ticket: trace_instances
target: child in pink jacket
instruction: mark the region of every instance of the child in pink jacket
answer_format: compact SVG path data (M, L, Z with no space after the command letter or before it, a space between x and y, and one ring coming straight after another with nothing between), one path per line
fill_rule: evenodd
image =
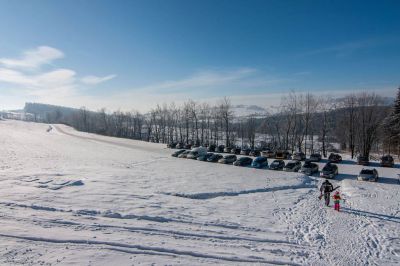
M340 211L340 203L341 197L339 191L336 191L333 197L334 203L334 209L338 211Z

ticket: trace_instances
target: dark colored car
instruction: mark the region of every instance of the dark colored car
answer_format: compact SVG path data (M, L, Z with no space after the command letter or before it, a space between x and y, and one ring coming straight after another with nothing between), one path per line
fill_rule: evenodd
M258 156L260 157L255 158L252 163L252 167L255 168L261 169L264 168L268 168L268 162L267 158L263 156Z
M275 154L275 158L278 159L286 159L284 153L281 151L277 151Z
M186 150L177 156L179 157L177 158L187 158L187 155L192 151L188 150Z
M230 153L231 151L231 147L225 147L224 149L224 153Z
M249 154L251 156L256 157L260 156L261 152L260 150L256 149L252 150L251 150Z
M274 170L283 170L283 169L285 166L285 162L282 160L274 160L270 165L269 169Z
M314 153L310 155L309 160L309 161L314 162L320 162L322 158L321 154L317 153Z
M207 162L217 162L224 157L220 154L216 153L215 153L207 159Z
M375 182L378 181L379 176L377 171L374 167L373 169L362 169L359 174L357 178L357 180L362 181L371 181Z
M322 169L320 176L324 178L335 178L336 175L338 175L338 166L335 164L333 164L328 162Z
M177 144L176 142L172 142L167 144L167 148L171 148L172 149L176 148Z
M226 156L219 160L218 163L227 164L233 164L237 159L236 155L226 155Z
M266 150L261 152L261 156L263 156L269 158L274 158L275 156L275 152L271 150Z
M220 153L224 152L225 145L224 147L224 145L220 145L217 147L216 148L215 152L219 152Z
M328 161L334 163L340 163L342 161L342 157L340 155L335 153L331 153L328 158Z
M314 173L318 173L319 169L318 165L315 163L308 161L306 161L301 168L300 171L301 172L305 174L310 176L314 174Z
M241 151L241 149L237 147L235 147L231 149L231 153L234 154L239 155Z
M251 150L248 148L242 148L240 154L243 155L249 155Z
M192 145L190 144L185 144L185 147L183 148L187 149L191 149L192 147Z
M205 154L198 157L197 158L198 161L206 161L213 155L215 154L213 153L208 152L208 153Z
M186 158L189 159L197 159L198 156L199 158L199 152L197 151L191 151L187 154Z
M184 149L185 145L183 143L179 143L176 145L176 149Z
M286 159L290 158L290 153L287 151L277 151L275 154L275 158L278 159Z
M207 147L207 151L210 152L215 152L216 149L216 145L212 144L211 144Z
M238 166L250 166L252 164L253 160L252 158L248 157L242 157L238 159L233 163L233 165Z
M298 172L301 168L301 162L299 161L291 161L287 163L283 170L287 172Z
M357 159L357 164L360 165L368 166L369 164L369 158L366 156L358 156Z
M175 152L170 156L174 157L177 157L181 154L187 150L181 149L183 150L179 150Z
M306 155L302 152L294 152L292 158L293 160L302 161L306 159Z
M386 155L381 158L380 166L381 165L383 167L393 167L394 165L394 160L392 156L390 155Z

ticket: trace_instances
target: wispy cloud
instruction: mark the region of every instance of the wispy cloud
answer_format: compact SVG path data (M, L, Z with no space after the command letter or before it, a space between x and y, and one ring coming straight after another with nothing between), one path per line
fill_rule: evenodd
M240 81L253 75L258 71L256 69L248 68L240 68L235 70L225 71L212 70L198 72L188 77L176 80L171 80L153 84L146 86L141 87L134 89L137 91L142 91L163 93L180 92L189 91L189 89L213 88L215 89L231 83Z
M55 99L70 96L74 96L79 95L82 84L78 82L77 74L74 70L62 68L54 68L50 70L44 70L40 67L44 65L51 65L54 60L60 59L65 57L63 52L55 48L47 46L41 46L23 52L19 58L0 58L0 83L12 84L14 89L14 94L19 92L21 96L35 96L39 102L44 99ZM83 84L95 85L105 81L116 77L116 75L109 75L104 77L92 76L81 78Z
M72 91L75 86L75 77L76 73L72 70L68 69L58 69L51 71L39 74L32 75L30 74L25 74L19 71L4 68L0 68L0 82L4 82L16 85L25 93L29 95L44 95L50 93L54 93L54 91L59 91L61 90L65 92Z
M352 41L335 45L330 46L312 50L308 51L299 55L302 57L307 56L311 56L323 54L327 54L331 53L338 57L348 56L360 50L389 44L398 43L400 40L397 36L393 37L394 36L388 36L384 37L362 40Z
M112 75L108 75L103 77L95 76L94 75L86 76L81 79L82 83L89 85L96 85L110 80L116 77L118 75L113 74Z
M34 49L25 51L20 58L15 59L11 58L0 58L0 64L8 68L36 69L37 69L43 65L49 64L53 61L64 57L64 53L57 49L47 46L40 46Z

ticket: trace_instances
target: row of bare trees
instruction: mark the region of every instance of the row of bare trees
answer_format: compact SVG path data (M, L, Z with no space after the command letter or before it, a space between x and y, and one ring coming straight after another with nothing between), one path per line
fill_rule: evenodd
M58 118L53 121L66 123L82 131L91 132L111 136L163 143L179 142L200 145L207 145L211 144L254 148L259 146L285 150L292 152L301 150L306 153L319 152L326 156L329 151L337 149L348 150L353 158L357 153L368 157L371 152L386 152L399 153L399 142L395 131L387 129L399 126L394 118L385 124L391 113L390 107L385 103L383 98L375 93L365 92L354 94L349 94L342 98L335 98L307 93L298 93L292 92L282 97L280 105L267 114L255 114L244 116L235 116L233 106L228 98L223 98L214 105L189 100L178 106L174 103L158 105L147 113L143 114L137 111L127 112L118 111L110 113L104 109L94 112L82 108L71 115L64 117L58 112L51 116Z

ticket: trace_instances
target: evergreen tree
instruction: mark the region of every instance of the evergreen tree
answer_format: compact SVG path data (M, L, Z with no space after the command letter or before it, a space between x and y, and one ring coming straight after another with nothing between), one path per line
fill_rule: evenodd
M385 119L384 124L385 133L388 139L389 151L393 150L394 151L398 150L397 151L398 155L400 155L400 88L399 86L396 99L393 106L392 111L389 116Z

